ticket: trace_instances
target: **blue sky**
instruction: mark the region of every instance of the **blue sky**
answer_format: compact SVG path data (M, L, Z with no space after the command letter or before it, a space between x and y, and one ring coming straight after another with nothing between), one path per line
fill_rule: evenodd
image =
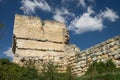
M4 34L3 35L2 39L0 39L0 58L7 57L5 58L9 58L13 56L11 50L12 42L12 38L14 23L14 18L15 14L19 14L31 16L39 16L42 20L46 20L46 19L59 21L65 23L69 31L70 35L70 42L71 44L75 44L82 50L83 50L97 44L120 34L120 11L119 7L120 0L11 0L0 0L0 23L3 23L5 26L0 30L0 34Z

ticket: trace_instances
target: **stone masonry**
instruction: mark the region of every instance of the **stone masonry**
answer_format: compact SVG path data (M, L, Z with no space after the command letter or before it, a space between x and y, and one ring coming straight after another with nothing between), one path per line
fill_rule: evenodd
M54 64L60 65L62 66L61 70L64 70L66 65L65 57L64 52L64 48L67 43L68 45L69 36L66 28L65 25L59 22L46 20L47 21L40 21L42 20L38 17L24 16L20 15L16 15L15 17L14 30L13 35L14 33L13 42L13 51L15 54L14 59L13 57L13 62L22 65L28 65L28 61L30 65L31 64L39 66L42 65L40 64L45 62L52 61L56 63Z
M87 49L80 52L77 50L72 51L77 53L76 54L68 57L68 64L71 68L73 74L79 76L83 75L87 70L89 65L95 61L100 62L100 61L105 62L109 60L112 60L118 68L119 66L120 68L120 36L116 36L116 37L110 39L106 41L96 45L92 47ZM68 52L69 54L69 51Z
M106 62L106 61L111 59L116 65L118 67L120 67L120 36L117 36L113 38L94 46L85 50L81 51L80 50L76 45L69 44L69 35L65 25L64 24L59 22L46 20L47 21L40 21L42 20L38 17L25 16L21 15L16 15L15 17L13 37L13 48L12 48L15 55L13 59L13 62L22 66L29 65L34 65L39 71L42 67L40 66L45 63L51 61L55 63L53 64L59 65L58 71L59 70L60 72L64 72L68 66L71 68L71 71L73 75L81 76L82 75L87 71L89 65L95 61L100 62L98 61Z

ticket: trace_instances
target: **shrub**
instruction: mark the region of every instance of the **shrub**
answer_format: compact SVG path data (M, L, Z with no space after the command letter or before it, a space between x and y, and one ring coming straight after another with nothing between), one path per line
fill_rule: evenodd
M49 62L43 65L42 73L40 75L38 72L35 68L31 66L25 67L20 67L19 65L9 62L9 60L7 59L0 59L0 80L74 80L73 75L72 77L70 69L69 67L65 73L62 73L61 71L61 73L57 71L58 66L53 64L53 62Z
M92 75L97 74L101 74L101 73L114 71L116 68L115 64L111 61L113 60L108 60L106 63L102 62L97 63L99 62L93 62L93 64L89 65L89 67L86 73L87 74L94 74Z
M77 79L80 80L119 80L120 78L120 68L116 68L115 64L111 61L113 60L110 60L105 63L101 62L97 63L99 62L93 62L93 64L89 65L89 67L85 75L82 76Z
M0 58L0 65L7 64L9 64L10 63L8 59L6 59L2 58L1 60Z
M48 63L43 65L43 67L42 72L40 76L41 80L74 80L71 74L70 68L67 69L65 73L60 72L59 73L57 69L59 66L58 65L54 65L54 63L52 62L48 62Z
M0 59L0 80L39 80L39 78L37 70L33 68L29 67L21 67L16 64L9 62L9 60L7 59Z

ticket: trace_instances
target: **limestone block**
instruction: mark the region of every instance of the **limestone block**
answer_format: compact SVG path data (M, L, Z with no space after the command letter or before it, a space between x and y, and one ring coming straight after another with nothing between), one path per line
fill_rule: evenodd
M96 61L97 59L97 57L92 58L93 61Z
M31 50L26 50L16 49L16 53L14 53L20 55L18 56L29 57L34 57L45 56L49 55L53 56L58 55L62 55L63 53L64 52L59 52L49 51L45 51Z
M16 15L15 20L14 26L14 30L13 34L17 37L22 38L28 38L33 39L44 40L44 34L43 33L41 20L37 17L33 17L23 16Z
M77 76L81 76L85 74L85 72L80 72L82 73L77 74Z
M56 56L55 58L54 56L54 61L60 63L58 62L62 62L60 61L64 59L61 59L62 56Z
M105 59L101 59L101 63L102 62L106 63L107 59L106 57Z
M106 53L110 54L109 53L111 52L110 49L105 51L107 52Z
M118 60L114 60L114 64L115 63L117 67L120 67L120 61Z
M103 54L106 54L108 52L105 50L104 49Z
M108 58L108 54L104 54L103 56L102 54L102 58Z
M93 58L97 56L95 54L91 54L92 59Z
M109 55L112 56L116 55L118 53L115 51L111 52L110 51Z
M85 64L83 64L79 67L83 68L87 65Z
M80 49L77 47L75 47L75 51L78 52L80 52Z
M78 70L80 67L80 65L77 64L76 67Z
M116 45L112 48L115 50L119 48L120 47Z
M80 67L76 70L81 71L83 69Z
M51 27L48 27L44 26L44 31L45 39L49 41L58 42L64 42L64 38L63 31L60 27L60 29L58 28L51 29ZM51 24L51 26L52 26L52 25Z
M119 48L116 50L119 55L120 53L120 49Z
M84 56L80 59L85 60L86 60L86 56Z
M109 48L112 48L114 46L112 44L108 44Z
M57 28L65 28L66 30L66 28L65 24L60 22L48 20L46 20L43 22L44 26L51 27L52 29Z
M120 44L119 41L116 41L116 45L119 45Z
M113 39L110 39L105 42L108 44L114 41Z
M100 59L98 60L102 59L102 56L97 56L97 59Z
M84 52L80 54L82 55L80 56L86 56L86 53Z
M110 43L113 47L115 44L114 40L113 42Z
M120 39L120 37L119 36L115 36L117 37L114 37L115 42L116 41Z
M100 53L99 51L97 56L102 55L104 51L102 50Z
M80 64L86 64L86 61L84 60L80 62L82 63Z
M65 40L69 41L66 39L66 36L69 35L65 32L67 32L67 30L64 24L58 22L52 21L47 21L49 20L45 21L44 22L44 27L43 25L45 35L45 39L50 40L48 41L62 42L67 42Z
M91 63L92 61L93 60L89 57L87 60L87 63Z
M120 54L116 54L114 57L116 60L120 60Z
M64 44L60 44L51 42L44 42L32 40L28 40L19 39L15 40L17 41L17 47L20 48L24 48L37 49L50 50L54 50L63 51L64 49Z
M65 45L65 50L66 56L73 57L71 56L75 57L73 56L78 57L80 56L78 54L80 53L80 49L77 49L79 48L75 45L73 44L71 45Z
M20 58L18 57L14 57L13 60L14 63L19 63L20 62Z

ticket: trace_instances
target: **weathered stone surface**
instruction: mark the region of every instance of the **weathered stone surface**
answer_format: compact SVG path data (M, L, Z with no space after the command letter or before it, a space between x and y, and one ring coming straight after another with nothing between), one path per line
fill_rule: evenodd
M101 43L94 46L83 51L79 52L80 51L76 52L75 50L71 50L74 49L70 47L70 50L68 51L69 53L72 52L75 54L71 55L73 56L68 58L70 62L68 63L73 67L75 67L71 70L73 70L73 73L79 74L83 74L87 69L84 70L84 69L81 70L81 69L82 68L88 68L88 65L92 63L93 63L93 61L101 62L99 61L105 62L111 59L113 59L111 60L115 63L117 67L120 67L120 60L119 62L120 58L120 54L119 56L120 52L120 48L119 50L120 45L119 40L120 40L120 36L116 36L118 37L115 37L115 39L113 38ZM74 63L77 61L78 59L78 65L77 65L73 64ZM77 66L80 65L82 67L81 68L80 68ZM77 71L78 70L79 70L81 71Z
M43 26L45 34L45 39L49 40L50 41L60 42L64 42L68 41L69 38L66 38L66 36L69 37L67 31L67 30L64 24L59 22L46 20L45 22L44 20L44 28Z
M60 28L53 28L44 26L44 33L45 31L44 36L45 34L45 39L49 41L60 42L64 42L64 37L62 28L58 29ZM52 24L51 25L52 27Z
M46 21L42 22L40 18L36 17L26 16L16 15L15 17L14 30L13 35L14 33L13 42L13 51L15 55L13 62L15 62L21 65L26 65L30 60L31 62L29 63L32 63L37 62L35 61L40 59L45 61L42 62L45 63L47 61L51 61L51 60L55 62L55 64L57 64L62 65L61 69L68 66L64 66L66 62L66 59L64 54L65 48L64 46L68 43L69 39L68 30L67 32L66 26L62 23L55 21ZM24 62L20 61L22 60L26 61ZM38 65L38 63L34 63L37 65Z
M66 28L64 24L59 22L53 21L44 21L44 23L39 19L41 18L35 17L26 16L16 15L15 17L14 32L15 36L19 38L27 38L41 40L45 40L57 42L65 42L65 43L69 40L69 36Z
M67 56L70 56L68 57L74 56L80 53L80 49L75 45L65 45L65 52Z
M84 74L87 70L89 65L94 61L101 62L99 61L105 62L108 60L112 59L112 61L118 66L116 67L120 67L120 36L116 36L115 38L110 39L106 41L96 45L92 47L82 51L80 51L80 49L75 46L77 45L70 45L69 42L69 35L67 30L64 24L61 23L56 21L50 21L48 20L43 22L37 17L31 17L25 16L17 15L15 16L14 33L13 31L14 35L13 42L14 40L13 47L13 51L15 52L15 56L13 60L16 64L17 63L21 65L26 65L30 60L32 65L33 64L40 67L38 68L41 69L41 64L44 63L48 62L52 60L56 64L62 65L63 66L57 69L60 70L64 72L66 70L67 66L70 66L72 71L71 70L72 74L80 76L80 75ZM27 61L21 62L21 60L23 60L25 59Z
M120 54L116 54L114 57L116 60L120 60Z
M14 31L13 33L16 37L21 38L27 38L40 40L44 40L44 34L42 28L42 23L40 19L41 18L35 17L31 17L25 16L17 15L15 16Z
M58 52L50 51L46 51L32 50L28 50L30 49L26 50L16 49L16 54L18 54L20 56L26 57L31 56L32 57L43 56L41 57L48 56L54 56L63 55L63 52Z
M64 45L66 44L61 44L50 42L44 42L32 40L31 40L17 39L16 43L17 41L17 45L15 45L19 48L26 48L30 49L28 48L33 49L39 49L48 50L52 50L55 51L53 50L60 51L64 51Z

